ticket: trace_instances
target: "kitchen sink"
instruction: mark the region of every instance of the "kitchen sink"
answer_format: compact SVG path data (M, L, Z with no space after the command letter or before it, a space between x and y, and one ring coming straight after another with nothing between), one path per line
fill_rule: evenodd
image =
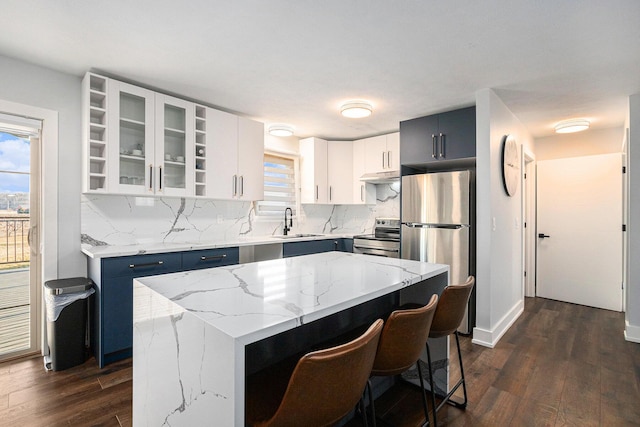
M281 235L273 236L273 237L282 239L297 238L312 237L320 236L322 235L318 234L298 233L300 234Z

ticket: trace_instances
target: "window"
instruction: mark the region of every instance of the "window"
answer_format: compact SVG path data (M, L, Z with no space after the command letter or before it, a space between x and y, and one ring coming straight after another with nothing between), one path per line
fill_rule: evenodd
M282 216L284 211L287 207L291 208L295 216L297 202L296 179L296 158L283 155L265 153L264 158L264 200L257 203L257 214L261 216Z

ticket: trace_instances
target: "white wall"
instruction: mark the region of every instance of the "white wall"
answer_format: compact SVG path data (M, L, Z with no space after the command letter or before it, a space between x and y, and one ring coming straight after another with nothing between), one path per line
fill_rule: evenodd
M626 339L635 342L640 342L640 263L636 262L640 259L640 184L640 138L640 94L636 94L629 97L629 125L630 135L628 148L629 198L628 239L629 244L628 257L627 305L625 335Z
M567 134L556 134L552 136L535 139L535 152L537 161L562 158L566 158L613 153L618 153L622 151L621 141L623 140L624 132L624 127L616 127L604 129L592 129L582 132Z
M58 173L57 205L60 212L57 233L57 252L58 256L57 277L62 278L77 276L86 276L86 260L80 252L80 202L81 180L81 105L80 78L5 57L0 55L0 96L3 100L55 111L58 115ZM45 270L42 275L48 279L53 278L49 272ZM47 148L43 146L43 153L47 154ZM45 162L52 160L44 158ZM48 206L44 206L45 213Z
M522 270L522 232L521 228L522 208L522 182L514 197L508 197L503 188L501 169L501 151L503 135L512 134L520 146L520 156L523 151L535 152L533 139L526 129L491 89L484 89L476 93L477 141L476 172L477 176L476 191L477 207L476 218L477 256L476 279L476 327L473 332L473 343L493 347L510 326L522 312L524 307L524 296Z

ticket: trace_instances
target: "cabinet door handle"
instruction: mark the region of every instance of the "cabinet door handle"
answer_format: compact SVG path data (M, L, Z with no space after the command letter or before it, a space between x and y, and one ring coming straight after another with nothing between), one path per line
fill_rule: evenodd
M317 201L319 198L319 187L320 186L316 185L316 191L315 200Z
M361 196L361 201L364 202L364 186L365 185L361 184L361 192L360 190Z
M207 256L202 256L199 258L203 261L214 260L218 260L226 258L228 256L225 254L221 254L223 255Z
M239 176L240 184L240 189L239 196L242 197L244 193L244 191L243 184L244 180L243 176Z
M435 159L437 158L437 136L434 134L432 134L432 158Z
M131 264L130 263L129 268L133 269L137 268L155 266L159 266L163 265L164 262L162 261L157 261L157 262L138 264Z
M162 173L162 166L159 166L159 191L162 191L162 182L163 178Z
M153 166L151 163L149 166L149 190L152 190L153 188Z
M446 157L446 135L442 133L440 133L440 152L439 157L443 159Z
M389 151L387 153L387 166L390 170L391 166L391 157L392 153L393 152Z
M382 168L385 169L385 153L383 150L382 155Z
M332 186L329 186L329 199L331 202L332 198Z
M237 175L233 175L232 180L232 196L236 196L237 194Z

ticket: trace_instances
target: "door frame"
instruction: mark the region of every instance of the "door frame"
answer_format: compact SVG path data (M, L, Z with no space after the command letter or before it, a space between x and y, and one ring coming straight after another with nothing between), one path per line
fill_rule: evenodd
M531 152L527 150L523 150L524 154L522 157L522 169L523 173L522 180L523 184L522 201L522 216L521 220L523 236L522 237L522 252L523 256L522 265L523 270L522 274L524 285L524 297L536 297L536 230L537 226L536 215L536 162L535 155Z
M583 155L545 159L545 163L549 161L575 160L609 156L618 156L617 160L619 165L618 173L620 174L619 179L620 191L620 216L617 220L617 224L624 224L624 205L625 201L624 186L625 175L622 169L625 167L625 156L623 152L606 152L604 153ZM559 299L562 301L566 301L578 304L584 304L608 310L619 311L625 311L624 302L624 285L622 289L615 287L611 287L613 293L616 288L620 291L620 299L616 304L614 308L606 305L597 305L587 302L580 302L570 299ZM620 228L616 229L621 233L620 246L620 262L619 266L620 272L620 282L624 283L624 254L625 244L624 240L625 234ZM556 294L555 296L547 296L547 298L558 299ZM539 239L536 238L537 242L536 247L536 252L539 245ZM538 188L536 178L536 193ZM536 297L538 289L536 285ZM548 232L545 228L543 232ZM615 226L620 227L620 225Z
M12 115L16 115L43 121L40 137L40 204L39 221L40 229L38 233L39 245L36 249L40 255L39 285L35 286L36 292L35 299L37 307L36 344L36 349L42 354L48 354L44 311L42 288L45 281L58 278L58 112L56 111L13 102L0 99L0 112Z

